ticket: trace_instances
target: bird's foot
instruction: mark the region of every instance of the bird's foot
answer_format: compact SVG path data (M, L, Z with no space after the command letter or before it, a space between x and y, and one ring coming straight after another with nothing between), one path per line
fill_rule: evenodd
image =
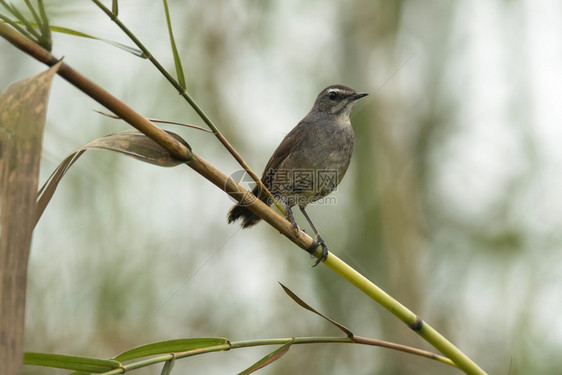
M327 260L329 252L327 246L321 236L317 235L317 240L313 241L313 243L309 249L307 251L312 255L310 256L314 256L316 249L320 246L322 246L322 253L321 255L316 261L312 267L314 267L318 265L321 261L323 261Z
M295 231L295 233L297 236L299 232L299 228L294 218L293 212L292 212L291 208L287 207L286 210L286 214L287 212L286 218L292 225Z

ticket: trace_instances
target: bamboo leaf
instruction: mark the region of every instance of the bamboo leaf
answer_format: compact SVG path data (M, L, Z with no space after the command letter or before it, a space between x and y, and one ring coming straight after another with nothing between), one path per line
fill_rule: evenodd
M49 29L52 31L85 38L101 41L123 50L136 56L143 58L148 58L142 51L138 49L121 43L106 39L98 37L82 32L68 28L59 26L49 25Z
M85 151L80 151L74 152L66 158L62 162L49 177L37 194L34 222L34 227L36 225L54 194L60 181L67 171L74 163Z
M204 338L189 338L164 341L143 345L129 350L122 353L113 358L115 361L125 361L153 355L182 352L188 351L196 349L205 348L227 344L228 340L224 338L212 337Z
M61 180L72 165L88 150L92 149L107 150L117 152L151 164L163 167L172 167L184 163L176 159L165 149L143 134L135 130L129 130L122 132L109 135L96 139L79 148L66 157L49 177L37 194L37 201L34 221L34 225L36 225L55 192ZM168 131L168 133L177 139L189 148L189 145L179 135Z
M169 34L171 46L173 54L176 71L178 82L183 89L186 89L186 83L184 73L182 66L181 59L177 50L172 27L167 0L163 0L165 10L166 18Z
M10 19L4 15L0 14L0 19L9 24L21 33L40 44L41 46L50 51L52 46L51 35L48 26L48 19L45 12L42 0L37 0L39 11L39 15L32 5L30 0L25 0L25 3L31 15L32 19L27 19L19 9L14 4L7 4L4 0L0 0L0 4L4 6L17 20L15 21ZM25 30L22 28L18 25L25 25ZM39 33L34 29L39 28Z
M239 373L239 375L247 375L252 373L272 363L280 358L287 353L294 341L292 340L264 357L247 369Z
M32 22L26 19L16 6L12 4L8 4L4 1L1 1L2 5L4 5L9 11L12 15L18 19L20 24L24 25L29 33L37 40L40 38L40 35L34 30L32 26Z
M297 303L302 307L322 317L337 327L345 333L346 333L348 337L353 338L353 333L347 328L341 324L317 311L306 303L288 288L281 283L279 283L286 293Z
M61 62L51 68L33 77L11 84L0 97L0 266L0 342L0 366L2 374L13 374L21 372L21 359L23 351L23 337L27 272L27 268L33 228L33 223L44 127L46 117L48 100L52 79L60 67Z
M97 358L57 354L39 353L28 352L24 354L24 364L29 365L57 368L84 372L89 373L103 373L120 367L121 363L117 361Z
M43 0L38 0L38 4L41 20L41 22L38 22L42 31L42 43L47 50L51 51L52 47L51 31L47 15L43 4Z
M26 26L26 28L30 34L32 34L37 42L41 42L41 33L36 31L34 28L34 22L25 18L25 17L13 4L12 6L12 12L21 23Z
M170 375L172 370L175 363L175 357L170 360L165 362L165 363L162 370L161 375Z
M30 0L25 0L25 2L36 23L40 25L41 23L41 21L37 13L31 4Z
M118 152L144 162L163 167L173 167L184 163L183 161L176 159L164 148L142 133L135 130L129 130L122 132L113 134L96 139L81 147L80 150L96 149L100 149ZM171 135L187 147L190 148L186 141L173 132L167 131L167 133Z
M101 41L123 50L136 56L146 59L147 57L142 51L136 48L114 41L99 37L94 36L83 32L68 28L59 26L51 25L47 25L49 32L48 37L50 40L50 31L62 33L69 35L90 39ZM16 28L23 33L27 33L25 30L18 26L18 24L24 24L20 21L12 21L4 17L0 13L0 18ZM30 23L30 25L37 28L41 28L43 24ZM43 10L40 15L46 17Z
M25 29L21 27L18 23L18 21L14 21L12 20L8 17L0 13L0 20L8 24L18 31L20 33L25 36L29 39L34 40L34 36L31 34Z

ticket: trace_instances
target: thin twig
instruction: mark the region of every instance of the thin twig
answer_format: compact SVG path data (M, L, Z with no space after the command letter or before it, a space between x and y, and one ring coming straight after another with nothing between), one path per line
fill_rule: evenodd
M213 132L209 130L195 125L177 122L165 120L150 118L146 118L150 121L155 123L159 123L175 125L192 128L198 130L209 133ZM96 112L102 115L113 119L116 119L123 120L119 117L111 114L96 110L93 110Z
M110 9L106 7L98 0L92 0L110 19L118 25L121 29L137 46L147 57L160 72L173 86L195 111L199 116L212 131L217 138L240 165L250 176L267 196L271 198L276 207L286 216L286 213L284 208L261 181L258 176L249 166L218 129L212 120L191 96L183 86L166 70L137 37L122 23L116 15L112 13Z
M327 343L346 344L354 344L383 347L389 349L399 351L437 361L456 367L454 363L449 359L440 355L428 351L380 340L360 337L353 338L331 337L297 337L293 338L263 339L243 341L231 342L224 344L195 349L184 352L166 354L151 358L139 360L122 366L104 373L101 375L111 375L122 374L135 369L141 368L175 359L181 359L208 353L261 346L273 346L290 344L291 343L296 345L307 344L323 344Z

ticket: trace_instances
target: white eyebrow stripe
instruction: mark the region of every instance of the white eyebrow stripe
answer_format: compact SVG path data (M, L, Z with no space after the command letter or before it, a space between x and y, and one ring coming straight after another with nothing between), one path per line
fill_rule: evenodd
M346 95L350 95L353 93L339 88L333 88L329 90L328 89L328 94L333 93Z

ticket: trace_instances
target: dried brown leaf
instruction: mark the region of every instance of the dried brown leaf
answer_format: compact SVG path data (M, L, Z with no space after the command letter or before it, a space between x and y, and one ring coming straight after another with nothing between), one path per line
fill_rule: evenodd
M23 353L23 318L25 314L25 304L27 267L33 228L33 215L35 208L35 196L37 189L44 126L46 117L48 99L52 80L59 68L60 63L48 70L33 77L10 85L0 97L0 226L1 230L0 243L0 299L0 330L3 342L10 344L0 351L0 361L4 373L20 373Z
M70 167L88 150L94 149L114 151L134 158L144 162L163 167L172 167L184 163L175 158L164 148L142 133L135 130L129 130L122 132L108 135L94 140L74 151L63 160L47 180L37 194L37 202L34 225L35 226L55 192L58 185ZM179 135L168 131L169 134L185 145L190 148L188 144Z
M280 358L287 353L294 341L294 339L270 353L264 357L247 369L239 373L238 375L248 375L272 363Z
M287 294L297 303L302 307L322 317L337 327L345 333L348 337L353 338L353 333L347 328L341 324L317 311L306 303L288 288L281 283L279 283Z

